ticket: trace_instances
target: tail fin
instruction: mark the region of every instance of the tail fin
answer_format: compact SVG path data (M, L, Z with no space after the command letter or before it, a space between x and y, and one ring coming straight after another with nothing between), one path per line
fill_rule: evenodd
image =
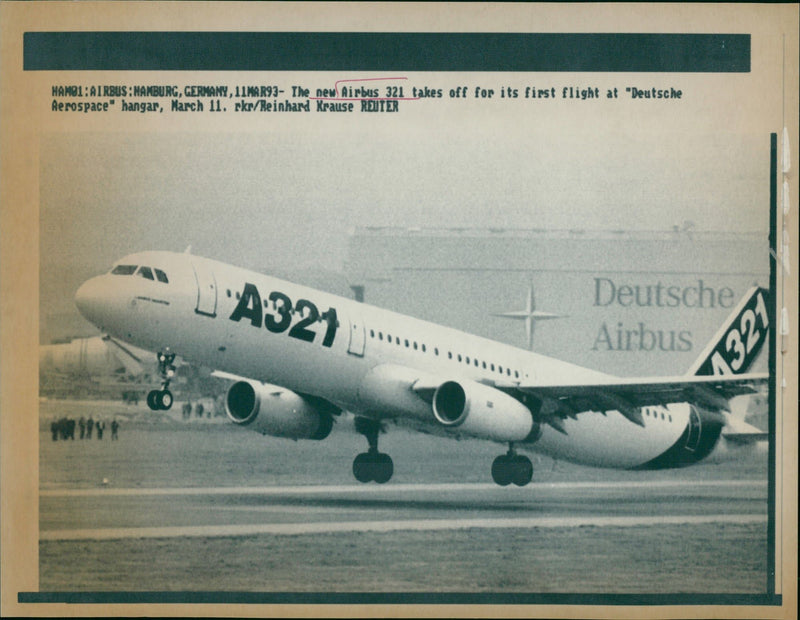
M747 293L702 353L689 369L687 375L701 376L746 373L767 340L769 324L767 305L769 299L767 289L753 287Z

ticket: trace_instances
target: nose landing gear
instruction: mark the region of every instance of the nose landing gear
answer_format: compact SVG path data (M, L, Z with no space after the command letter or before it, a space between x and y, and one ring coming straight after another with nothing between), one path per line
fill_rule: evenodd
M175 358L175 354L170 352L168 347L165 351L161 351L157 353L158 363L158 369L162 379L162 385L160 390L153 390L148 393L147 398L147 404L151 410L170 410L174 400L172 394L168 388L171 380L174 376L176 368L173 364Z
M368 418L356 417L355 422L356 431L364 435L368 439L369 447L367 452L358 454L353 461L353 474L357 481L364 483L374 481L380 484L388 482L393 474L393 461L389 455L378 451L378 435L381 429L380 422Z
M527 456L517 454L513 444L511 444L507 453L499 456L494 460L491 470L493 481L500 486L507 486L512 483L521 487L526 485L531 482L533 473L533 464Z

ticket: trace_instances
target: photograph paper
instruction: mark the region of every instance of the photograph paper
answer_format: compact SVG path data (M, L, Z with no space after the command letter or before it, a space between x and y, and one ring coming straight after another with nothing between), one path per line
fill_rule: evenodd
M257 3L3 3L2 10L2 605L4 614L217 616L344 615L631 617L791 617L796 610L797 264L797 5Z

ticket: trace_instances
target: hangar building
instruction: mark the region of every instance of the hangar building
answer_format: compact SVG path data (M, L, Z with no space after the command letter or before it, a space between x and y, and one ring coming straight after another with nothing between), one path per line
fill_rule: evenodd
M560 315L556 318L534 320L532 347L536 352L625 377L655 374L684 374L751 286L769 286L769 250L767 233L700 232L686 226L667 231L529 230L453 228L439 229L367 227L354 230L350 236L345 271L353 290L369 303L525 348L529 346L525 319L533 311ZM766 370L766 346L754 370Z

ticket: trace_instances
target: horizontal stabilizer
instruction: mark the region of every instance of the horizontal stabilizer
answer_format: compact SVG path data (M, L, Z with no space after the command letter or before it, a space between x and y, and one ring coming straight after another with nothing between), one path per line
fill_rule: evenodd
M723 433L722 435L725 440L738 445L750 445L762 442L766 442L769 438L769 434L765 432L752 432L750 433Z

